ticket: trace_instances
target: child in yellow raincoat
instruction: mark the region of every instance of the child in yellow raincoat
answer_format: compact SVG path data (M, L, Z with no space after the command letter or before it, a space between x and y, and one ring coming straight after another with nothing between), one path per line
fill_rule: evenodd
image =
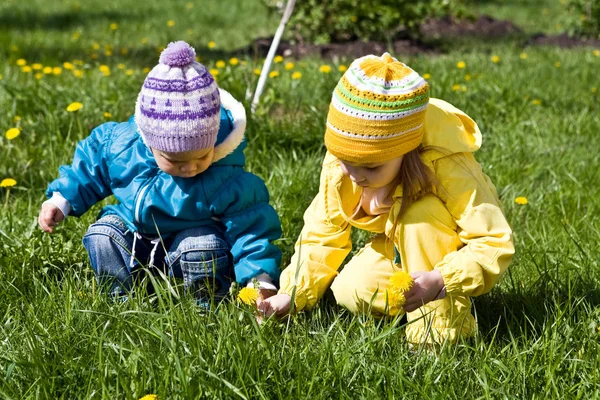
M408 312L407 338L410 343L438 343L472 335L476 330L476 322L471 312L470 298L490 291L511 262L514 251L511 230L501 209L496 190L471 153L479 149L482 139L479 128L471 118L447 102L429 97L429 84L416 72L386 53L382 57L368 56L355 60L339 82L333 94L326 125L325 142L328 151L323 162L319 192L305 213L305 223L290 264L282 273L279 294L262 302L260 309L264 314L281 316L289 313L293 290L296 310L311 309L330 286L337 302L355 313L366 312L381 316ZM405 295L406 301L402 308L389 303L389 278L399 269L409 272L414 280L413 287ZM351 227L373 232L373 238L339 271L340 266L351 250Z

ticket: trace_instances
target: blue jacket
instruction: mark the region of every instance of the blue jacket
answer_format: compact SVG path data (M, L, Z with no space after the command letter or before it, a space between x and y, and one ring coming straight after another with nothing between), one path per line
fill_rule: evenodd
M60 177L52 182L47 189L47 196L52 196L53 192L59 192L71 205L71 215L80 216L96 203L112 194L119 204L105 206L100 215L115 214L123 219L131 231L146 234L155 234L159 231L163 235L205 225L221 224L231 249L237 281L243 284L259 274L266 273L277 283L282 252L270 242L281 237L281 228L278 216L269 203L269 194L263 181L254 174L244 171L245 160L244 149L245 112L243 106L225 91L221 91L221 121L215 151L215 161L206 171L192 178L175 177L162 172L158 167L152 154L139 133L133 117L124 123L108 122L94 129L89 136L77 145L72 164L59 167Z

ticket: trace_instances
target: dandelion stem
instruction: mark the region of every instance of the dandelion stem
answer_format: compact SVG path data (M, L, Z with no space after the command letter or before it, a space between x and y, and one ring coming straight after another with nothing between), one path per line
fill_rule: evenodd
M10 190L11 189L7 188L6 193L6 197L5 201L4 208L7 208L8 206L9 196Z

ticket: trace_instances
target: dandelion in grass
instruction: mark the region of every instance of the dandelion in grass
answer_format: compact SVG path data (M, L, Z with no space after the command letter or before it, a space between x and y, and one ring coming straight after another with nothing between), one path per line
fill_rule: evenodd
M21 129L14 127L16 128L12 128L8 129L5 133L5 137L9 140L12 140L19 136L21 132Z
M295 67L294 63L290 62L287 62L285 65L285 69L287 70L291 70Z
M338 71L343 73L344 72L347 70L347 66L345 65L339 65L338 67Z
M7 207L9 198L10 188L16 185L17 181L11 178L4 178L0 183L0 187L2 188L6 188L6 194L5 207Z
M73 64L69 62L64 62L63 64L63 68L67 70L71 70L75 69L75 68L74 64Z
M214 49L216 46L216 42L212 41L209 41L207 45L208 48L210 49Z
M500 62L500 57L498 55L494 55L492 56L491 57L491 61L496 64Z
M126 75L129 76L133 75L134 71L131 69L127 69L125 72Z
M294 80L298 80L302 78L302 73L298 71L297 71L293 73L292 72L291 78Z
M283 62L284 58L283 56L277 55L279 56L275 56L273 60L275 64L276 63L280 63Z
M592 93L597 93L597 88L596 87L592 87L591 89Z
M30 73L32 72L32 68L29 66L23 66L22 68L21 66L21 71L25 73Z
M14 124L15 123L19 123L17 122L21 121L22 118L20 116L16 115L15 115L13 119Z
M168 20L167 22L167 26L170 27L176 26L175 25L175 21L173 20Z
M269 78L275 78L279 76L279 72L277 71L271 71L269 74Z
M99 50L100 48L100 47L99 43L95 42L93 43L92 44L92 49L95 50Z
M222 69L220 68L225 68L226 64L225 61L221 60L218 60L215 64L216 68Z
M119 63L117 66L118 69L125 69L125 65L123 63Z
M62 73L62 68L60 67L54 67L52 70L53 75L61 75Z
M69 105L66 109L67 112L75 112L83 108L83 104L79 102L74 102L70 104Z
M42 73L36 73L34 76L36 80L38 80L42 79L43 75ZM1 75L0 78L1 80Z
M146 37L145 37L141 39L141 43L143 44L147 44L149 41L150 40Z
M524 205L528 204L528 200L527 198L523 196L518 196L520 197L515 198L515 203L520 205Z
M194 6L195 5L191 2L189 2L186 4L186 8L188 9L192 9Z
M53 68L49 66L47 66L42 69L42 73L46 75L52 74L53 70Z
M330 73L331 71L331 67L328 65L322 65L319 67L319 71L322 73Z
M109 26L110 29L114 31L118 29L118 24L116 23L111 23Z
M258 289L249 287L243 287L239 292L237 296L237 301L245 304L250 305L256 304L256 300L257 300L259 296L259 292Z
M239 63L239 59L235 57L231 58L230 57L229 64L233 66L237 66Z
M110 50L105 50L105 56L109 57L112 56L112 51Z
M21 58L16 61L16 65L20 66L24 66L27 65L27 61L26 60Z
M3 78L3 77L0 73L0 80L4 79Z
M261 75L262 70L257 68L253 70L254 75L258 75L257 76Z
M596 49L597 50L593 50L592 54L597 57L600 57L600 50Z
M466 63L463 61L459 61L456 65L457 68L461 69L465 69L466 67Z
M521 53L520 54L520 59L524 60L527 59L528 56L527 53L523 52Z
M426 80L430 79L431 77L432 76L428 73L426 73L422 75L422 78Z
M72 36L72 40L78 40L80 38L81 34L80 32L74 32Z
M143 69L142 72L146 74L150 72L151 70L151 68L147 67Z
M210 69L209 71L212 76L215 77L219 75L220 71L217 69Z
M561 62L558 61L554 63L554 65L556 68L560 68L561 66Z
M452 91L460 91L461 89L461 85L459 84L454 84L452 87Z
M83 70L73 70L73 75L78 78L82 78L83 76Z
M159 399L158 395L154 394L148 394L139 399L140 400L159 400Z
M542 103L540 99L535 99L533 100L532 100L531 104L534 105L541 105Z
M43 65L40 63L35 63L31 65L31 68L36 71L42 70L43 69Z
M104 112L103 114L104 118L108 119L111 118L112 118L112 114L109 112Z

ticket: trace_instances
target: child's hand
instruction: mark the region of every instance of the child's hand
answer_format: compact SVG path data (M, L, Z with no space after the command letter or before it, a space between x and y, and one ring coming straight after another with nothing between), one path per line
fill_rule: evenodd
M45 232L49 233L53 233L53 227L57 225L60 221L64 220L65 217L58 207L52 204L45 203L43 204L38 218L38 222L40 226Z
M287 294L277 294L264 300L258 305L258 310L267 318L273 315L279 318L284 316L288 314L290 310L291 302L291 297Z
M407 312L411 312L428 303L436 299L444 287L444 282L441 273L437 270L426 272L416 272L410 273L414 281L412 288L404 294L406 301L404 305L404 310Z
M259 296L256 302L257 307L260 307L260 304L267 299L277 294L277 290L267 289L259 289Z

